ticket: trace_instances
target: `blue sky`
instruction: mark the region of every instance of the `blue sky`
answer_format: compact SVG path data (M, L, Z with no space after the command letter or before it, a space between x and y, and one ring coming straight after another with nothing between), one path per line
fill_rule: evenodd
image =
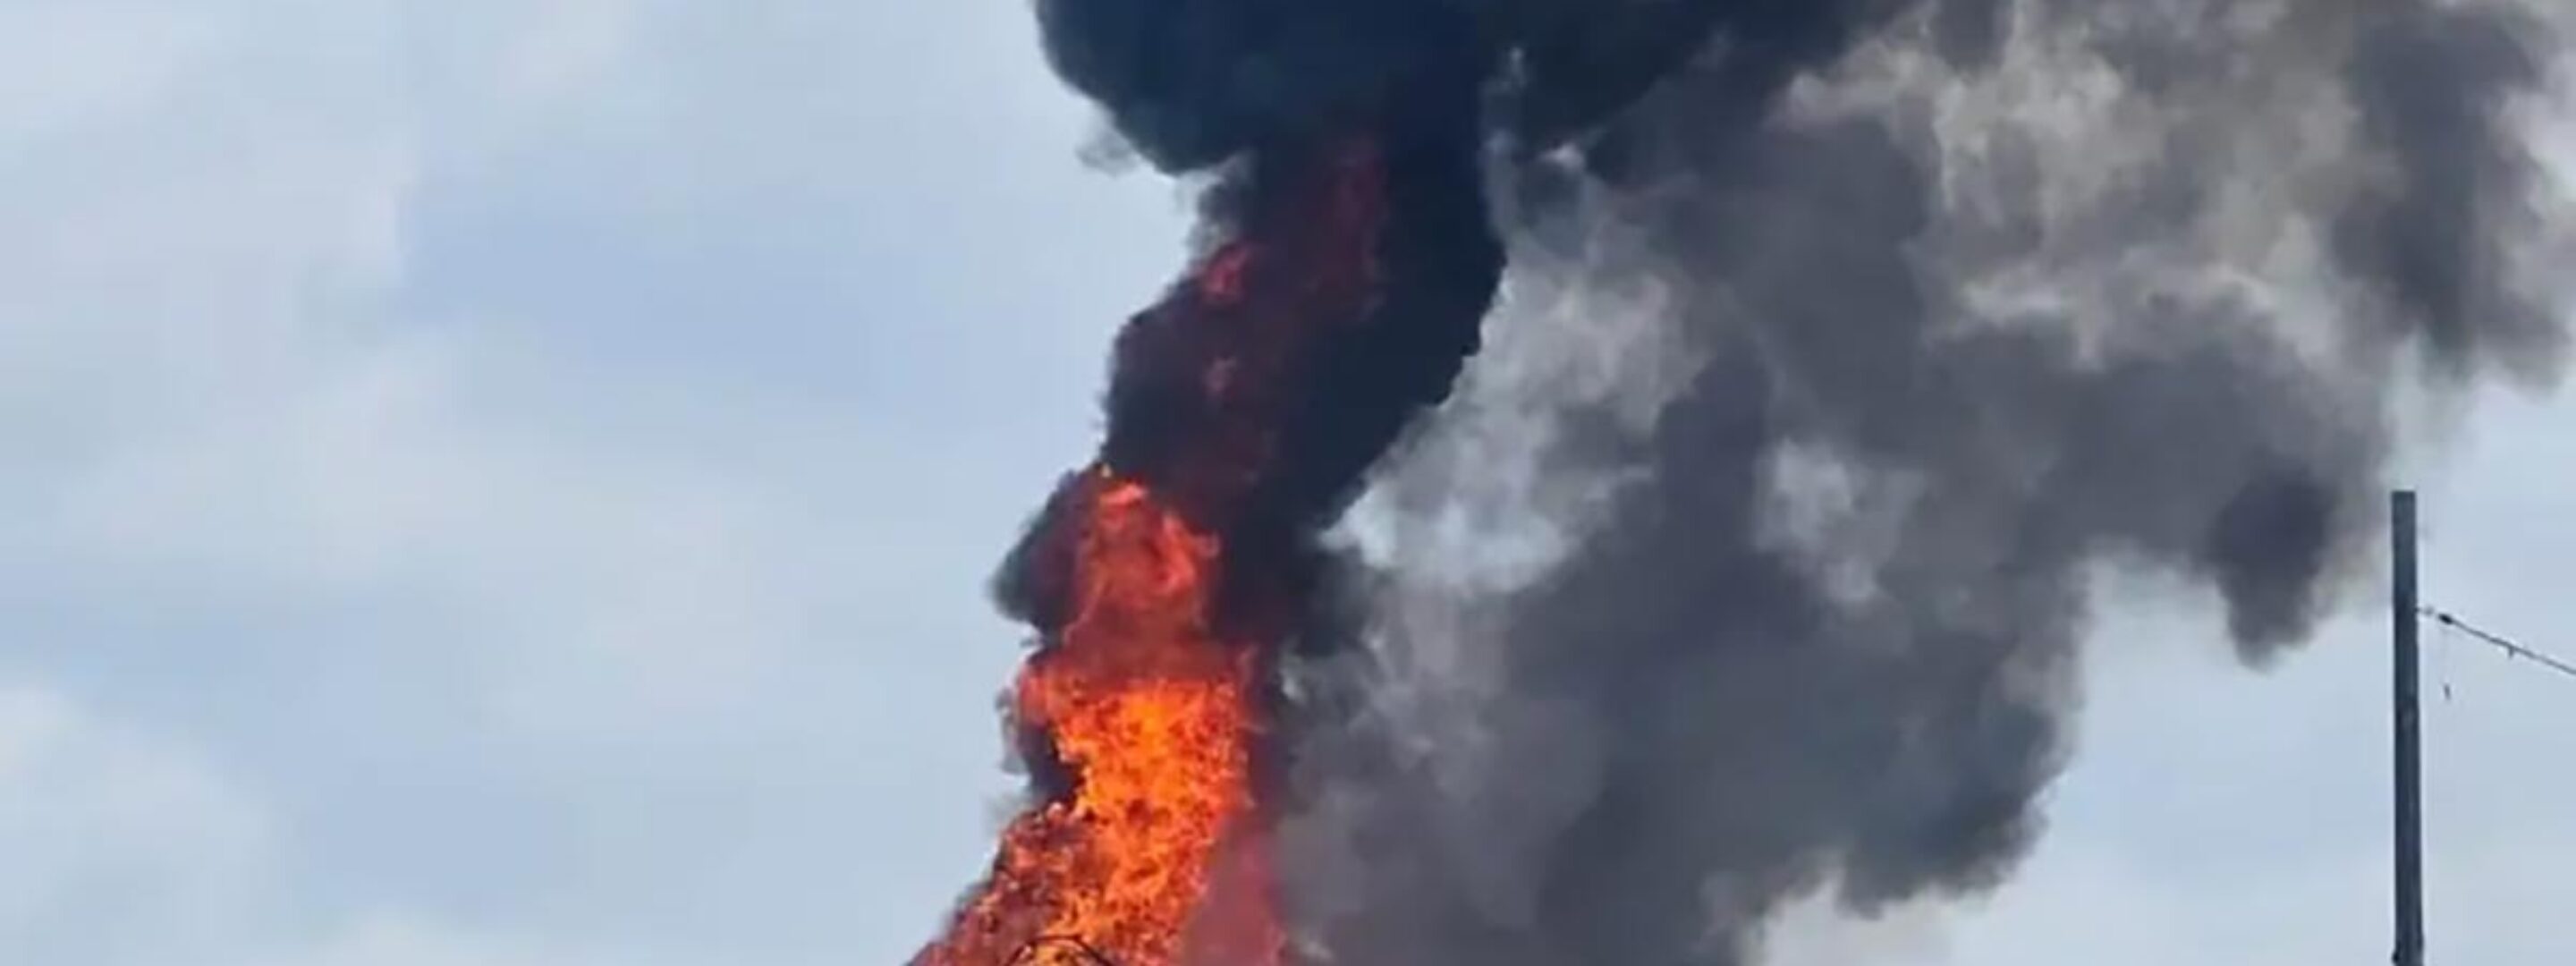
M1107 333L1174 268L1185 227L1183 195L1160 179L1081 166L1090 118L1043 73L1023 5L798 0L718 6L651 0L0 0L0 505L0 728L0 962L89 966L775 966L900 960L982 863L1007 792L992 701L1017 659L1017 631L988 613L983 578L1055 473L1088 450ZM2385 954L2384 651L2366 605L2268 674L2236 669L2203 602L2176 589L2112 580L2078 765L2053 795L2054 829L2023 876L1995 898L1851 923L1805 909L1777 937L1788 964L2365 962ZM2459 962L2576 962L2562 870L2576 862L2576 687L2435 638L2430 740L2435 949ZM2443 602L2542 644L2576 650L2561 568L2576 556L2574 404L2503 394L2462 405L2466 431L2423 442L2412 464L2429 491L2431 587ZM2535 135L2568 155L2563 125Z

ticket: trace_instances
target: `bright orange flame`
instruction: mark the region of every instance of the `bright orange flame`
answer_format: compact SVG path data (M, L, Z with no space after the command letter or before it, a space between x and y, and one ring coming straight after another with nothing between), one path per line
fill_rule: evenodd
M1323 144L1264 210L1249 213L1164 301L1131 321L1121 338L1120 374L1152 386L1191 386L1199 399L1166 400L1170 446L1116 473L1105 464L1085 474L1033 539L1070 560L1041 564L1047 642L1020 675L1011 699L1015 720L1046 741L1049 795L1007 828L988 880L914 966L1104 966L1274 966L1286 958L1255 779L1272 650L1283 641L1240 628L1252 613L1284 626L1300 603L1271 560L1259 559L1260 526L1298 525L1293 517L1264 519L1261 486L1280 470L1279 438L1309 396L1333 388L1316 380L1318 341L1372 319L1387 183L1375 143ZM1212 619L1221 587L1233 609L1223 632ZM1232 557L1218 533L1241 534Z
M1256 834L1247 820L1254 813L1252 747L1259 726L1257 649L1217 640L1208 618L1221 547L1137 484L1098 469L1086 478L1074 556L1073 615L1054 644L1033 659L1018 681L1012 701L1020 722L1044 730L1073 783L1070 795L1026 813L1007 830L989 883L963 911L947 938L918 957L917 966L998 966L1013 962L1091 966L1080 945L1036 944L1041 939L1075 939L1121 966L1214 962L1242 966L1276 962L1279 943L1255 859L1228 855L1230 836ZM1212 893L1238 889L1255 893L1210 912ZM1253 882L1231 881L1238 869Z

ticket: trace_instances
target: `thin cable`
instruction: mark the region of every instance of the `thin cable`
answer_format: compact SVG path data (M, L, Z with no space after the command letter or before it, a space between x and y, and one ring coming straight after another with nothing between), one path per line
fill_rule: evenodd
M2420 613L2446 627L2456 630L2502 650L2511 656L2531 661L2561 675L2576 679L2576 664L2521 644L2470 624L2451 614L2432 607L2420 607Z
M2456 635L2444 634L2439 637L2440 644L2436 653L2436 672L2439 679L2444 702L2452 701L2455 697L2452 678L2450 673L2451 655L2455 647Z

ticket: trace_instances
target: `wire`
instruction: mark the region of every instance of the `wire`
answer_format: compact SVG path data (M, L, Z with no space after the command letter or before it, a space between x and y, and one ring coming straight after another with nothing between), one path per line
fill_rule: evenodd
M2436 655L2436 674L2439 679L2444 702L2449 702L2455 699L2453 684L2450 672L2451 655L2455 647L2455 640L2458 635L2446 634L2439 637L2440 642Z
M2534 662L2549 670L2576 680L2576 664L2524 645L2466 622L2450 613L2431 607L2419 607L2420 614L2446 627L2456 630L2482 642L2498 648L2511 656Z

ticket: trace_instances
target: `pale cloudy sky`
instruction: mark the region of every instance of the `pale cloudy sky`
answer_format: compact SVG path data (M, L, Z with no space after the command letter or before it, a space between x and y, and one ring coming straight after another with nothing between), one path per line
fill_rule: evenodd
M1185 222L1172 187L1080 167L1086 113L1042 73L1022 4L841 0L0 0L0 875L0 963L58 966L782 966L900 961L982 863L1005 790L992 700L1019 654L982 597L984 575L1054 474L1087 450L1107 332L1172 269ZM2055 829L2022 877L1996 899L1856 927L1802 914L1780 936L1792 964L2363 963L2385 958L2384 650L2366 607L2269 675L2239 672L2191 599L2127 585L2094 671L2083 758L2054 794ZM2566 869L2576 860L2576 686L2434 638L2429 742L2437 962L2576 962ZM2429 491L2431 588L2442 602L2538 642L2576 650L2564 574L2576 555L2576 404L2500 395L2470 407L2469 429L2414 461Z

